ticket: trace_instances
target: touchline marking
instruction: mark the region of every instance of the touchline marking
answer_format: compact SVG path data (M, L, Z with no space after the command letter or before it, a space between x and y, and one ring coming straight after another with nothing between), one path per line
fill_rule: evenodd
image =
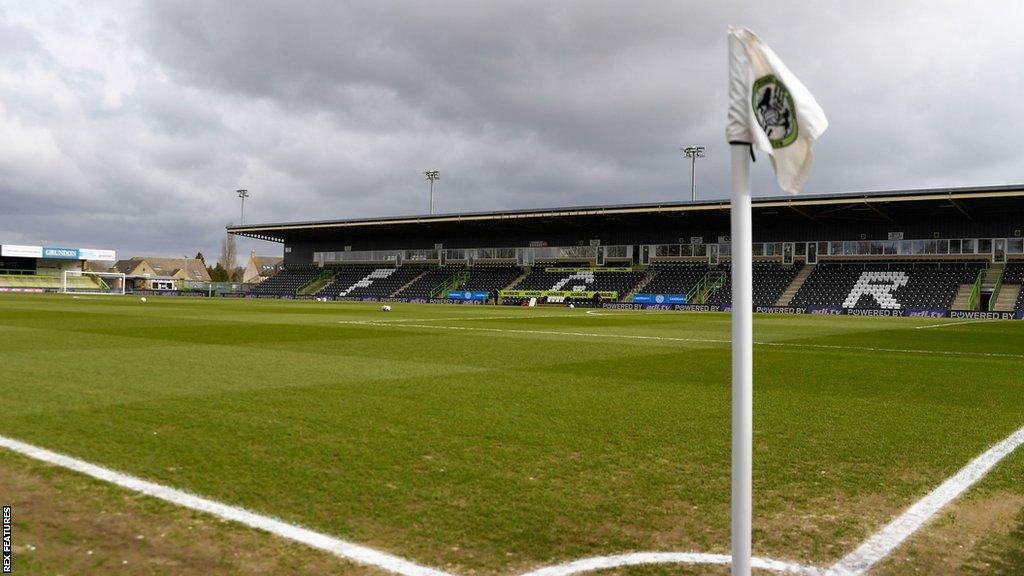
M603 337L625 339L658 340L703 343L730 343L731 340L702 339L659 336L640 335L607 334L580 332L520 329L511 329L476 327L415 324L381 323L372 321L339 321L340 324L383 327L411 328L424 329L439 329L461 331L478 331L504 333L517 333L547 335L556 335L590 337Z
M512 319L516 320L523 319L548 318L577 318L582 317L578 314L549 314L525 315L505 315L483 316L438 317L424 318L400 318L377 319L358 320L346 321L353 323L390 323L436 321L489 320L495 320Z
M940 510L976 483L1001 461L1024 443L1024 426L979 456L909 509L830 568L829 574L848 576L856 576L867 572L899 546L926 523Z
M920 329L939 328L956 325L975 323L986 322L991 322L995 320L989 319L971 319L968 320L949 322L928 325L922 326L916 326L915 329Z
M866 347L835 345L801 343L785 342L755 342L755 345L764 346L794 347L875 352L885 352L902 354L909 353L926 355L994 357L1001 358L1024 359L1024 355L1018 354L987 352L957 351L917 349L906 349L875 347Z
M731 343L730 339L713 339L644 335L639 335L524 329L516 329L418 324L405 324L372 320L337 321L341 324L377 327L486 332L588 337L593 338L605 338L719 344ZM961 351L850 346L788 342L774 342L754 341L757 346L806 348L817 349L857 351L864 352L881 352L901 354L913 354L967 357L988 357L1018 359L1024 359L1024 355L1007 353L989 352Z
M637 553L587 558L563 564L543 568L521 575L525 576L567 576L578 573L630 566L657 564L698 564L731 565L731 555L687 552L642 552ZM773 571L783 573L822 576L826 573L824 569L776 560L755 557L750 560L753 568Z
M364 564L378 567L403 576L453 576L448 573L419 565L409 560L320 533L284 521L212 500L115 471L0 435L0 446L34 459L55 465L149 496L174 504L232 521L331 553L336 556Z
M678 316L679 312L668 310L629 310L604 309L600 310L587 310L585 314L591 316L602 316L626 318L643 318L644 316L663 315L674 315Z

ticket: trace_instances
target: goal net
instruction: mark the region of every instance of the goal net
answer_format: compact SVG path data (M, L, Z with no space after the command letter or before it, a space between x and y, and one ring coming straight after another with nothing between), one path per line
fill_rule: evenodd
M97 272L66 270L62 273L61 292L65 293L86 294L98 294L125 295L126 274L122 273L106 272Z

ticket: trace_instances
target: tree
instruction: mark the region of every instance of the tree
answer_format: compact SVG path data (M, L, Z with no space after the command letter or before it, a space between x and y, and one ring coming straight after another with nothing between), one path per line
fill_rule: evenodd
M218 262L215 267L208 269L212 282L225 282L229 281L229 274L227 270Z
M196 259L202 262L204 266L206 265L204 256L201 251L196 253L195 259Z
M222 243L221 256L219 265L223 267L226 272L234 270L236 266L236 241L235 236L229 233Z

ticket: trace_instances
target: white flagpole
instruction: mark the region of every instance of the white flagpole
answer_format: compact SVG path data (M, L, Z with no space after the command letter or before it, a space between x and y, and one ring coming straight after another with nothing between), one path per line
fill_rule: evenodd
M746 144L731 144L732 189L731 206L732 323L732 529L732 576L751 576L752 525L753 357L752 254L752 229L750 175L750 147Z

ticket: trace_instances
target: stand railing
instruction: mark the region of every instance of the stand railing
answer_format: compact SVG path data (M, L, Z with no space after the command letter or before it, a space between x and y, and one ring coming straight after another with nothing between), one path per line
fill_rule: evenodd
M987 272L987 270L981 270L979 273L972 287L972 290L968 300L968 310L978 310L979 306L978 307L981 291L981 287Z
M726 283L726 273L719 271L710 271L695 285L686 293L687 303L702 305L707 303L708 299L720 288Z
M430 294L430 298L442 297L447 294L447 291L456 290L468 281L470 272L464 271L458 273L431 289Z
M314 294L320 290L325 286L333 279L334 273L332 270L326 270L320 274L309 282L301 286L296 290L296 294L301 295L307 295Z
M995 284L989 301L988 308L989 311L994 311L995 309L997 299L1002 287L1003 279L1005 275L1005 269L1000 271L999 277L997 279Z

